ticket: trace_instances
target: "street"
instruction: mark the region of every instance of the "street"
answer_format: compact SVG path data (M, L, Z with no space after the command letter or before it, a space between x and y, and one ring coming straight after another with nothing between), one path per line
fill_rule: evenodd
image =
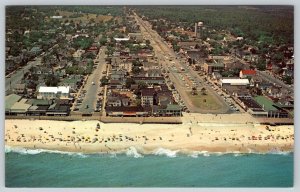
M103 47L99 50L98 57L94 60L98 63L97 67L88 78L85 85L84 86L83 90L87 91L86 92L86 94L83 99L82 103L79 108L79 112L86 113L91 113L95 111L97 99L99 98L98 94L100 91L100 81L99 81L102 77L103 76L102 72L106 70L105 54L106 48L107 47Z
M8 78L5 78L5 91L7 91L11 89L13 89L14 85L20 82L26 72L28 72L31 67L33 66L40 65L41 63L41 57L37 57L35 61L31 61L26 64L23 68L18 70Z

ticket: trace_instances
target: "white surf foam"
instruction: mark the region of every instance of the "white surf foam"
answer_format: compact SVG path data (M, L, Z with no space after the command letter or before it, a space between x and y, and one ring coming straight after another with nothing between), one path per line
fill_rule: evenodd
M174 151L167 149L161 148L159 148L153 151L154 156L155 155L165 155L165 156L173 158L177 156L176 155L178 151L179 150Z
M131 147L127 149L126 154L128 156L136 158L140 158L144 156L143 155L139 154L136 149L135 147Z
M34 155L42 153L50 153L63 154L70 155L79 156L84 158L88 156L82 153L74 152L69 152L54 150L38 149L28 149L20 147L15 147L5 146L5 153L13 152L25 155L27 154L32 155Z

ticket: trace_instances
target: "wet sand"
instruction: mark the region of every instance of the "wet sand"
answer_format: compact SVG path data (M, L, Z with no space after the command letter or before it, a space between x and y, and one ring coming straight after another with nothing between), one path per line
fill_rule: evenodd
M294 126L290 125L284 126L270 126L245 123L232 124L209 123L211 124L195 123L196 124L186 123L174 125L162 124L143 124L143 125L131 123L124 124L113 123L105 124L98 121L76 121L70 122L42 120L5 120L5 145L12 147L21 147L31 149L42 149L88 153L95 153L118 152L125 151L131 147L135 147L138 152L145 154L150 153L157 149L162 148L173 150L177 150L183 153L191 153L197 151L220 152L239 152L246 153L253 152L286 151L293 151L294 145Z

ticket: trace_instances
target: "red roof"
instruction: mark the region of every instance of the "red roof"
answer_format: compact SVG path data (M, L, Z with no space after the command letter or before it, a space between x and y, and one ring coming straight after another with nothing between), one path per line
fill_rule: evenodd
M254 70L242 70L242 74L245 75L256 75L256 71Z

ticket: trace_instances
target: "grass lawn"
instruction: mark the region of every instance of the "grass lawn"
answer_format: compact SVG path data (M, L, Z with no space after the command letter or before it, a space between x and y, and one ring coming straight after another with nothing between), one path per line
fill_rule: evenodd
M188 93L187 91L188 96L190 97L192 102L194 106L198 107L204 110L216 110L221 108L222 106L217 102L213 96L209 94L203 95L199 92L198 91L198 95L192 95L190 90Z

